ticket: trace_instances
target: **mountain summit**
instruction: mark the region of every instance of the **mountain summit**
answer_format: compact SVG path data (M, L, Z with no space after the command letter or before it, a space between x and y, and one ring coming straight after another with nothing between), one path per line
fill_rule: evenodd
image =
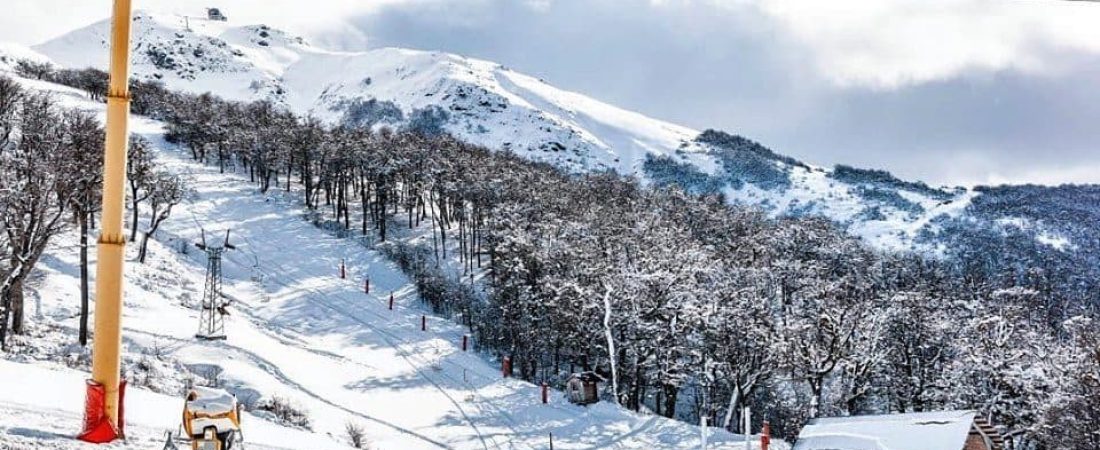
M139 11L134 17L133 72L137 79L162 81L169 88L196 93L210 92L234 101L268 100L302 114L334 122L349 118L361 123L399 125L412 121L437 122L448 132L470 142L498 149L505 149L576 172L612 169L624 173L638 172L646 154L670 155L683 148L702 151L690 143L699 132L653 119L553 87L533 77L514 72L498 64L445 53L386 48L354 53L329 51L313 46L302 38L265 25L247 25ZM108 21L102 21L35 47L65 67L106 67Z

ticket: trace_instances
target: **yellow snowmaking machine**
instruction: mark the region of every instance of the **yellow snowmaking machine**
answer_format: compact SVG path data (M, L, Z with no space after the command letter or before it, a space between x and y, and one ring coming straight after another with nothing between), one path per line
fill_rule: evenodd
M234 396L223 390L203 387L192 387L187 395L183 414L183 428L191 443L191 450L243 450L243 436L240 425L241 408Z

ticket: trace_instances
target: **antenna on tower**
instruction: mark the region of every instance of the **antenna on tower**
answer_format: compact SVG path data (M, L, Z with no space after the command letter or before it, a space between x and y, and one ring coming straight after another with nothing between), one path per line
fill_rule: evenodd
M225 242L220 246L212 246L207 244L205 237L205 230L201 230L201 242L194 245L207 253L208 259L205 288L201 305L199 327L195 337L205 340L222 340L226 339L224 328L224 317L229 314L227 308L230 302L223 294L221 289L222 281L221 259L225 251L237 248L229 242L230 230L226 231Z

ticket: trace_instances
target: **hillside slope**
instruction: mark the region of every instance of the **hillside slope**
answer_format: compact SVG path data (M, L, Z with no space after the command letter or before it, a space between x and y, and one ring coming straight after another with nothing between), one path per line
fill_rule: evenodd
M699 428L662 417L635 414L606 402L586 408L569 404L561 393L552 392L549 404L541 404L539 386L513 379L502 379L497 365L478 353L461 351L462 326L422 311L414 285L386 257L352 239L339 238L312 225L295 195L282 192L257 193L246 177L199 164L163 140L163 124L135 116L132 131L151 140L157 148L158 166L182 176L191 193L151 244L150 262L141 265L128 258L124 328L127 377L134 388L129 407L134 434L132 441L118 448L148 448L179 422L179 393L187 381L219 384L253 406L264 400L283 399L307 415L309 426L289 424L256 409L244 422L249 448L344 449L348 423L361 425L375 449L544 449L552 432L556 448L678 449L697 444ZM0 365L0 380L41 379L0 395L0 448L95 448L70 439L79 423L81 378L88 370L88 350L75 346L78 294L75 235L63 235L44 256L31 294L36 305L28 336L18 337ZM228 341L195 340L198 302L203 292L205 256L192 247L204 230L220 233L230 228L237 249L224 256L224 291L233 302L227 322ZM49 92L66 106L102 114L105 107L78 91L37 81L20 80L29 89ZM742 438L716 429L710 439L712 449L742 448ZM337 277L339 262L347 261L348 279ZM371 279L372 293L363 293L363 278ZM389 311L385 300L394 292L395 308ZM427 332L420 329L421 319L427 321Z

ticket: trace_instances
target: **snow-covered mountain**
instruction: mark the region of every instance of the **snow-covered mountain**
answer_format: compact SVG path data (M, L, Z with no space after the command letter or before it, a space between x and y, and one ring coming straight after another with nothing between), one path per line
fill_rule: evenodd
M303 39L264 25L245 25L139 11L134 17L133 74L140 79L163 81L170 88L199 93L208 91L233 100L270 100L304 114L338 122L348 110L370 116L371 122L403 123L431 113L444 118L446 130L467 140L493 148L508 148L535 159L578 171L613 169L627 173L638 170L647 153L669 154L683 146L699 153L702 149L690 144L697 131L655 120L553 87L537 79L507 69L494 63L443 53L387 48L358 53L332 52L311 45ZM109 25L105 20L35 47L64 67L106 67Z
M354 53L329 51L312 45L304 39L265 25L248 25L140 11L134 17L133 74L138 79L159 80L171 88L195 93L210 92L231 100L268 100L304 115L311 115L333 123L348 120L367 125L438 127L466 141L495 149L506 149L533 160L547 162L574 172L612 170L656 184L676 184L699 193L721 194L731 201L757 205L776 214L819 214L830 218L870 241L887 248L910 248L920 236L938 231L936 223L957 219L980 193L967 188L938 188L897 179L887 172L846 167L822 168L777 154L750 139L715 131L702 132L655 119L561 89L494 63L445 53L386 48ZM34 47L61 66L75 68L107 66L109 23L104 20ZM1059 232L1036 222L1035 227L1059 243Z

